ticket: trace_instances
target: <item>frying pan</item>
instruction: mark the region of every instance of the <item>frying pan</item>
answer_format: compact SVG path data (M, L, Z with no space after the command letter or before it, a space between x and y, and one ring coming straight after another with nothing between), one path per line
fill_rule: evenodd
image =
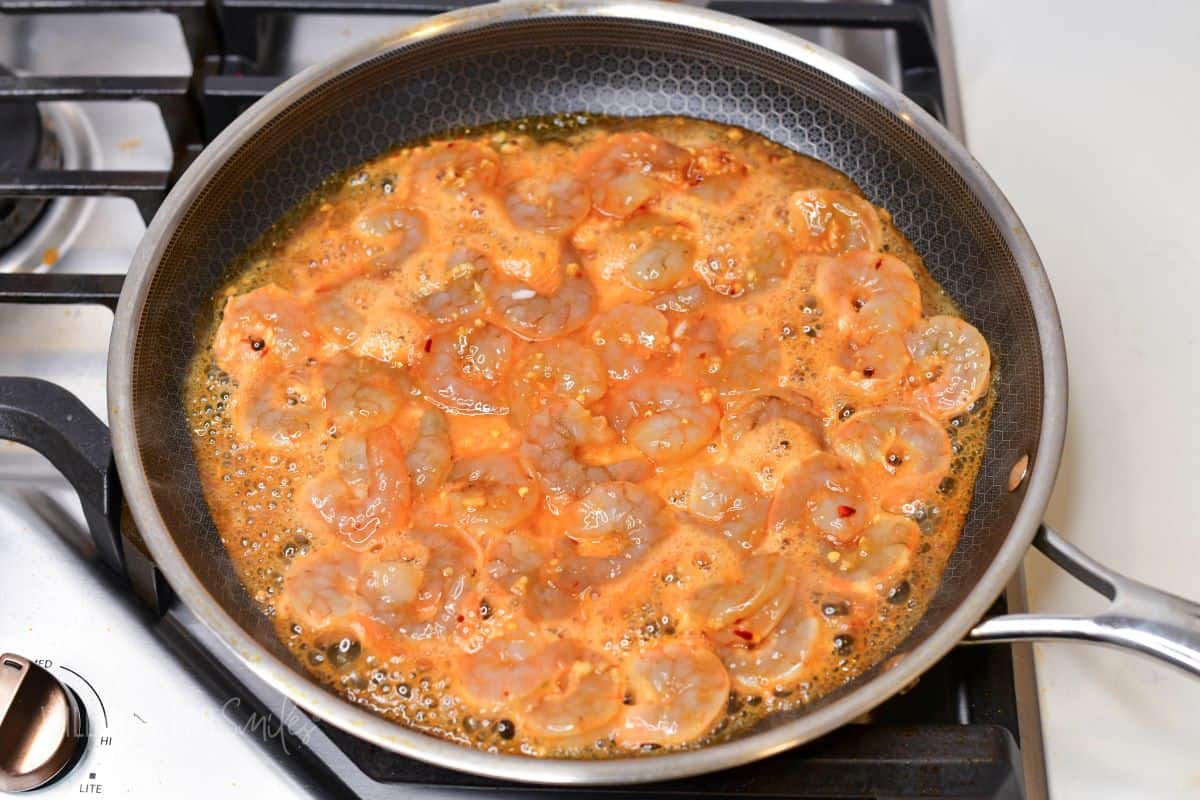
M295 76L252 107L205 149L179 181L146 232L123 288L110 347L109 404L113 450L126 502L154 561L182 601L257 675L309 712L357 736L403 755L478 774L543 783L616 784L682 777L742 764L812 739L851 720L897 693L959 642L1052 638L1082 639L1132 647L1200 675L1200 606L1126 579L1093 562L1041 524L1063 445L1067 393L1064 345L1057 311L1042 265L1017 216L987 175L947 131L909 100L871 75L817 46L744 20L692 7L630 2L518 2L483 6L440 16ZM357 707L317 684L283 645L238 580L207 510L183 408L184 372L196 346L194 322L234 257L325 178L405 141L449 128L524 116L577 111L619 115L682 114L743 126L846 172L913 242L931 270L987 339L1001 371L990 434L966 527L928 610L907 638L879 666L807 707L769 716L740 737L699 750L601 761L542 760L481 752L423 735ZM1096 617L1005 616L978 622L1014 573L1031 542L1070 572L1114 602ZM114 482L92 482L83 495L90 523L104 525L116 501ZM11 381L0 386L0 409L7 418L44 412ZM69 478L81 485L69 462L59 459ZM21 438L9 423L5 436Z

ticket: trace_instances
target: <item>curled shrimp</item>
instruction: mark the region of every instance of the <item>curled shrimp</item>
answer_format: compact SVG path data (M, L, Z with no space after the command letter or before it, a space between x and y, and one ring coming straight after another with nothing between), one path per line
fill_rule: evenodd
M567 339L550 342L533 347L516 367L514 375L517 382L511 393L511 409L515 422L524 425L537 410L545 407L553 397L570 397L583 406L589 406L604 396L608 389L607 373L598 356L590 349L572 340Z
M760 491L768 495L775 492L782 477L810 456L822 449L824 437L823 427L807 397L785 390L775 390L769 393L745 397L729 409L721 423L721 437L729 453L729 460L755 478Z
M361 569L361 556L337 546L326 546L297 559L288 566L277 605L277 612L284 618L297 621L308 629L321 630L336 622L360 613L363 609L362 599L356 592Z
M625 303L615 306L595 319L588 330L587 339L596 349L607 370L610 379L616 381L626 381L647 370L652 364L665 358L670 346L667 317L655 309L645 306Z
M851 588L863 593L876 592L885 589L909 568L920 539L919 525L908 517L880 512L864 530L853 545L838 548L837 561L826 559L824 563L840 580L849 584Z
M787 210L789 234L800 252L828 255L836 255L852 251L878 251L882 243L882 226L876 209L865 199L850 192L827 190L805 190L793 194L788 201Z
M577 590L615 580L637 563L669 532L670 521L661 500L655 495L633 483L611 482L595 486L579 500L565 508L559 518L558 524L564 534L574 545L574 555L561 560L563 579L556 582L570 590Z
M413 488L419 493L429 493L437 490L441 487L450 471L452 450L445 418L440 410L428 409L423 412L418 424L417 437L405 457Z
M607 739L612 728L623 707L623 693L619 670L599 653L581 651L569 667L547 682L542 690L525 699L516 713L516 724L533 736L561 747L590 745L599 739Z
M324 407L335 429L342 432L378 427L392 420L400 410L403 398L411 393L412 386L403 372L385 367L373 361L340 354L319 367L320 376L325 388Z
M699 452L711 439L720 422L720 412L711 395L692 383L681 379L646 378L614 391L611 398L610 421L618 431L652 461L658 464L675 462Z
M456 682L464 697L485 713L501 711L530 696L571 666L581 649L573 642L553 638L533 628L526 628L506 636L490 640L476 651L459 655L455 660L454 671Z
M768 326L756 321L744 323L725 334L715 319L703 316L694 320L684 320L672 332L683 341L677 352L678 368L683 375L701 381L727 397L754 391L769 390L780 386L781 366L779 338Z
M351 348L356 354L396 366L411 366L425 354L423 348L427 338L428 324L415 310L398 282L384 277L360 277L352 280L335 290L344 310L355 314Z
M447 324L476 317L484 308L485 302L481 282L489 266L486 260L479 254L466 248L455 248L448 260L448 280L438 288L421 298L418 305L426 317L436 324Z
M827 318L835 323L839 331L864 337L885 332L906 330L920 319L921 311L920 290L910 268L902 261L889 255L863 251L855 251L837 258L824 260L818 266L814 286L814 291Z
M542 176L532 175L519 178L509 183L501 190L506 210L511 220L520 227L541 234L561 234L575 227L587 216L591 208L591 198L588 185L575 177L562 175L548 179Z
M316 478L305 487L304 494L308 501L311 520L316 527L335 535L346 545L355 549L365 549L378 541L400 532L408 522L411 502L411 489L408 472L398 438L390 427L380 427L363 435L355 434L343 438L339 445L337 462L332 474Z
M275 374L265 374L237 387L229 416L239 439L268 447L289 447L321 432L323 427L322 385L314 370L307 367L298 367Z
M521 451L522 456L536 473L539 481L548 494L577 497L598 483L613 480L637 481L646 478L652 470L640 452L631 453L621 447L617 436L603 416L595 416L573 399L556 398L530 417Z
M734 467L723 465L699 467L690 474L690 480L682 490L672 494L672 501L681 506L690 522L703 529L736 542L741 547L748 550L756 546L763 537L770 498L757 492L748 477Z
M987 390L990 367L990 352L986 341L977 329L960 319L947 316L934 316L916 325L907 337L907 345L913 361L913 370L907 381L914 401L938 419L949 419L968 410Z
M706 202L719 205L729 202L737 193L748 174L748 166L732 152L719 146L706 146L696 150L684 170L684 176L687 183L691 185L690 194Z
M689 615L710 640L722 647L735 646L746 647L761 643L774 629L791 606L795 592L794 587L788 576L788 560L778 553L765 553L750 557L742 564L741 575L728 581L706 585L695 592L690 601Z
M402 206L389 196L385 196L363 208L354 221L354 228L360 235L360 241L372 267L382 270L391 270L400 266L424 245L428 238L427 226L424 215L414 209Z
M494 188L498 180L500 160L495 150L488 143L458 139L449 141L437 142L422 148L411 161L414 166L406 183L413 198L422 208L444 197L461 200L474 198Z
M286 367L300 366L320 351L321 339L310 320L310 311L303 302L277 286L271 284L228 299L212 347L217 365L239 384L250 381L261 372Z
M768 636L755 646L749 647L734 646L722 648L721 655L735 685L744 691L756 694L787 691L801 682L811 671L815 657L828 635L817 615L818 611L809 602L800 602L798 596Z
M747 236L707 238L695 263L695 272L714 293L721 295L736 298L775 284L791 272L793 257L782 236L775 231L761 230L751 233Z
M695 235L688 225L680 221L652 214L640 214L617 225L607 225L602 235L597 235L586 253L591 271L606 280L622 279L633 288L647 292L661 292L675 287L691 274L696 255Z
M465 325L433 337L428 343L429 353L417 370L419 386L426 397L441 409L449 413L465 415L492 415L508 413L508 407L501 398L501 382L508 370L513 342L509 333L490 325L473 326Z
M657 199L664 185L681 182L683 170L690 159L688 151L650 134L641 132L611 134L582 158L595 207L608 216L625 218Z
M469 609L477 608L479 596L476 584L481 562L480 550L471 539L453 528L437 527L411 529L384 547L382 554L369 560L358 588L373 621L382 626L380 636L389 637L399 634L413 640L442 639L451 634Z
M515 604L528 619L535 621L561 619L573 611L578 603L576 597L555 582L551 562L568 554L568 547L521 530L514 530L491 538L485 554L487 574L492 581L516 600Z
M930 498L949 471L951 463L951 443L946 431L930 416L918 410L898 407L864 410L852 416L832 432L831 441L833 449L843 457L856 465L867 482L874 489L882 507L890 511L912 510L913 504Z
M568 276L552 294L543 294L519 281L489 273L484 275L482 286L491 307L496 323L524 339L534 341L550 339L581 328L593 315L596 301L595 292L589 280L584 275Z
M490 530L512 530L530 517L537 508L539 495L532 477L512 454L496 453L460 460L454 464L447 481L448 499L457 524L461 528L478 535Z
M621 725L617 730L617 741L629 745L657 744L666 746L698 739L712 729L724 711L728 701L730 678L720 659L710 651L693 643L674 642L640 653L627 666L626 673L633 696L633 703L625 709Z
M769 513L768 530L780 534L796 531L802 534L815 533L835 543L854 541L873 515L874 504L863 480L850 464L830 453L820 452L809 457L783 477Z
M885 397L904 380L910 363L910 356L902 336L895 331L868 336L863 342L854 336L844 337L829 369L832 377L858 400L872 401Z

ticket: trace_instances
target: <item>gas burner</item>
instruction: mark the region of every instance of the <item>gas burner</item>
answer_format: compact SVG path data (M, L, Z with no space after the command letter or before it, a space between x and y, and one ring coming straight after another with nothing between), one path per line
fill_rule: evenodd
M99 168L99 144L90 123L76 107L67 103L0 103L0 169L40 169L85 170ZM37 198L0 199L0 272L39 272L49 270L73 243L91 213L93 197L64 197L51 199ZM0 75L13 74L0 66Z

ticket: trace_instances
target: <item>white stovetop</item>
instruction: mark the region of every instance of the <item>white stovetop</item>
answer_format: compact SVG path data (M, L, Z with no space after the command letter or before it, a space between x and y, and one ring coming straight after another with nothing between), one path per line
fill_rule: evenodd
M1200 479L1200 382L1197 323L1200 306L1200 254L1195 235L1200 214L1200 88L1200 4L1183 0L1150 3L1018 0L1003 3L959 0L949 6L969 147L1016 207L1044 261L1061 310L1067 343L1071 394L1066 452L1048 517L1053 526L1098 560L1142 581L1200 600L1200 529L1192 506ZM1200 797L1200 682L1143 658L1092 646L1054 643L1035 647L1051 794L1060 799ZM1100 607L1096 596L1036 554L1026 564L1031 604L1036 611L1088 612Z

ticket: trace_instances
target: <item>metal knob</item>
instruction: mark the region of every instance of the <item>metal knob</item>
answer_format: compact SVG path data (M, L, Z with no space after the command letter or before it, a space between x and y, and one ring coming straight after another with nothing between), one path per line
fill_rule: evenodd
M0 658L0 792L17 792L35 789L50 783L66 774L81 754L86 743L86 720L82 705L70 688L65 686L46 670L24 658L13 654L2 654Z

